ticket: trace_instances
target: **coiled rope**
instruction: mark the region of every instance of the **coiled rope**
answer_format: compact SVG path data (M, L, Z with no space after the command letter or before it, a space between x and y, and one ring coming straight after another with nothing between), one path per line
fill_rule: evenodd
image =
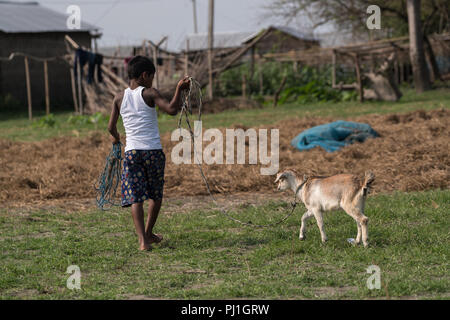
M98 179L97 183L98 187L94 186L96 193L96 201L98 208L104 210L108 209L104 207L116 206L120 205L115 202L116 194L119 183L121 180L122 152L121 149L122 144L120 143L113 144L112 148L109 154L106 159L106 163L104 168Z
M189 89L182 92L182 106L178 123L178 127L181 131L182 118L184 117L190 134L193 146L196 138L190 122L189 115L192 115L192 99L199 109L198 114L198 120L201 121L202 109L202 97L201 86L194 78L190 77L190 84ZM298 187L294 195L294 200L291 204L291 210L280 220L274 223L263 225L253 224L251 221L245 222L235 218L229 214L226 210L219 205L211 190L209 183L203 169L200 161L194 161L196 162L203 180L207 189L209 195L220 212L229 219L242 225L258 228L263 228L276 226L287 220L293 213L297 205L297 196L298 192L306 182L306 180ZM199 160L197 156L196 148L194 146L194 156Z

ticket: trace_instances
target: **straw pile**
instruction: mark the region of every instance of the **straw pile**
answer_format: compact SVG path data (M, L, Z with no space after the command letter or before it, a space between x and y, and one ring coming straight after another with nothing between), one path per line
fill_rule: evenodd
M336 120L332 118L314 118L292 119L280 122L268 128L280 128L280 169L293 168L302 173L329 175L340 173L364 174L365 170L371 169L376 176L373 192L415 191L450 187L450 127L450 110L442 109L431 111L420 111L404 114L362 116L348 120L368 123L381 134L380 138L370 139L363 143L354 144L334 153L330 153L318 148L305 152L296 151L290 144L291 139L303 130L321 124ZM94 197L93 186L104 165L105 158L111 147L109 137L104 133L94 133L85 138L64 137L38 142L15 142L0 140L0 168L0 205L5 206L12 203L26 203L32 201L47 201L51 199L82 199ZM226 194L247 192L274 193L274 176L260 176L260 165L203 165L214 192ZM162 140L167 158L165 196L170 197L205 195L206 189L195 165L173 165L170 154L175 143L170 141L170 133L163 135Z

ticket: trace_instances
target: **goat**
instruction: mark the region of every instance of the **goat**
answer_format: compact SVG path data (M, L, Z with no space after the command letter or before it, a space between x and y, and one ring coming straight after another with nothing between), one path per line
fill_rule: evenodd
M306 221L314 215L321 235L322 243L327 242L327 237L324 231L322 214L326 211L336 210L341 208L356 221L358 233L355 242L358 245L362 240L364 247L368 247L368 219L364 214L365 199L371 185L375 178L374 174L370 171L366 172L363 179L355 175L349 174L340 174L329 177L307 176L299 177L293 170L287 170L281 173L278 173L275 182L279 184L277 188L279 191L291 189L304 204L308 211L302 216L299 237L300 241L305 239Z

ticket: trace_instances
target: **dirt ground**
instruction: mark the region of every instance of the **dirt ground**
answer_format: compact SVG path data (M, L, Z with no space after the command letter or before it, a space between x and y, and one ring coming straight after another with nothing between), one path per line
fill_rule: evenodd
M450 187L450 159L449 155L450 139L450 109L427 111L419 111L398 115L372 115L346 119L347 120L369 123L375 130L381 134L380 138L372 139L346 147L337 152L329 153L319 148L301 153L290 145L290 141L300 132L313 126L336 120L332 118L293 118L264 128L280 128L280 169L293 168L302 173L325 175L331 175L339 173L351 173L363 175L365 170L372 170L376 177L373 192L415 191ZM0 168L0 206L15 207L31 203L39 203L43 205L75 200L95 198L93 186L104 166L105 158L111 147L109 137L104 133L96 132L85 138L64 137L38 142L15 142L0 140ZM274 188L274 176L264 176L259 173L260 165L203 165L205 172L215 193L224 196L231 194L245 194L258 194L275 198L279 195ZM161 136L167 159L165 181L165 197L183 199L195 196L205 196L207 192L196 165L176 165L172 163L170 153L176 142L170 142L170 133ZM291 194L283 194L284 199Z

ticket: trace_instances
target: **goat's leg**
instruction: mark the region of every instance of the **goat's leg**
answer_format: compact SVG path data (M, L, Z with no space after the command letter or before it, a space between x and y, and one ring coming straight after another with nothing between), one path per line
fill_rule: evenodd
M362 238L362 240L364 247L368 247L368 217L365 216L362 211L356 208L345 208L345 210L350 216L354 218L357 224L358 228L358 232L357 237L355 242L360 243Z
M304 240L305 238L306 226L307 220L313 216L313 213L309 210L303 214L301 221L301 225L299 234L299 238L300 240Z
M361 213L360 221L362 232L362 239L364 247L368 247L368 217Z
M322 241L324 244L327 240L327 237L324 230L323 221L322 211L319 209L314 209L313 213L317 223L321 236Z
M361 240L361 224L357 221L355 219L357 226L357 236L355 242L356 244L360 244Z

